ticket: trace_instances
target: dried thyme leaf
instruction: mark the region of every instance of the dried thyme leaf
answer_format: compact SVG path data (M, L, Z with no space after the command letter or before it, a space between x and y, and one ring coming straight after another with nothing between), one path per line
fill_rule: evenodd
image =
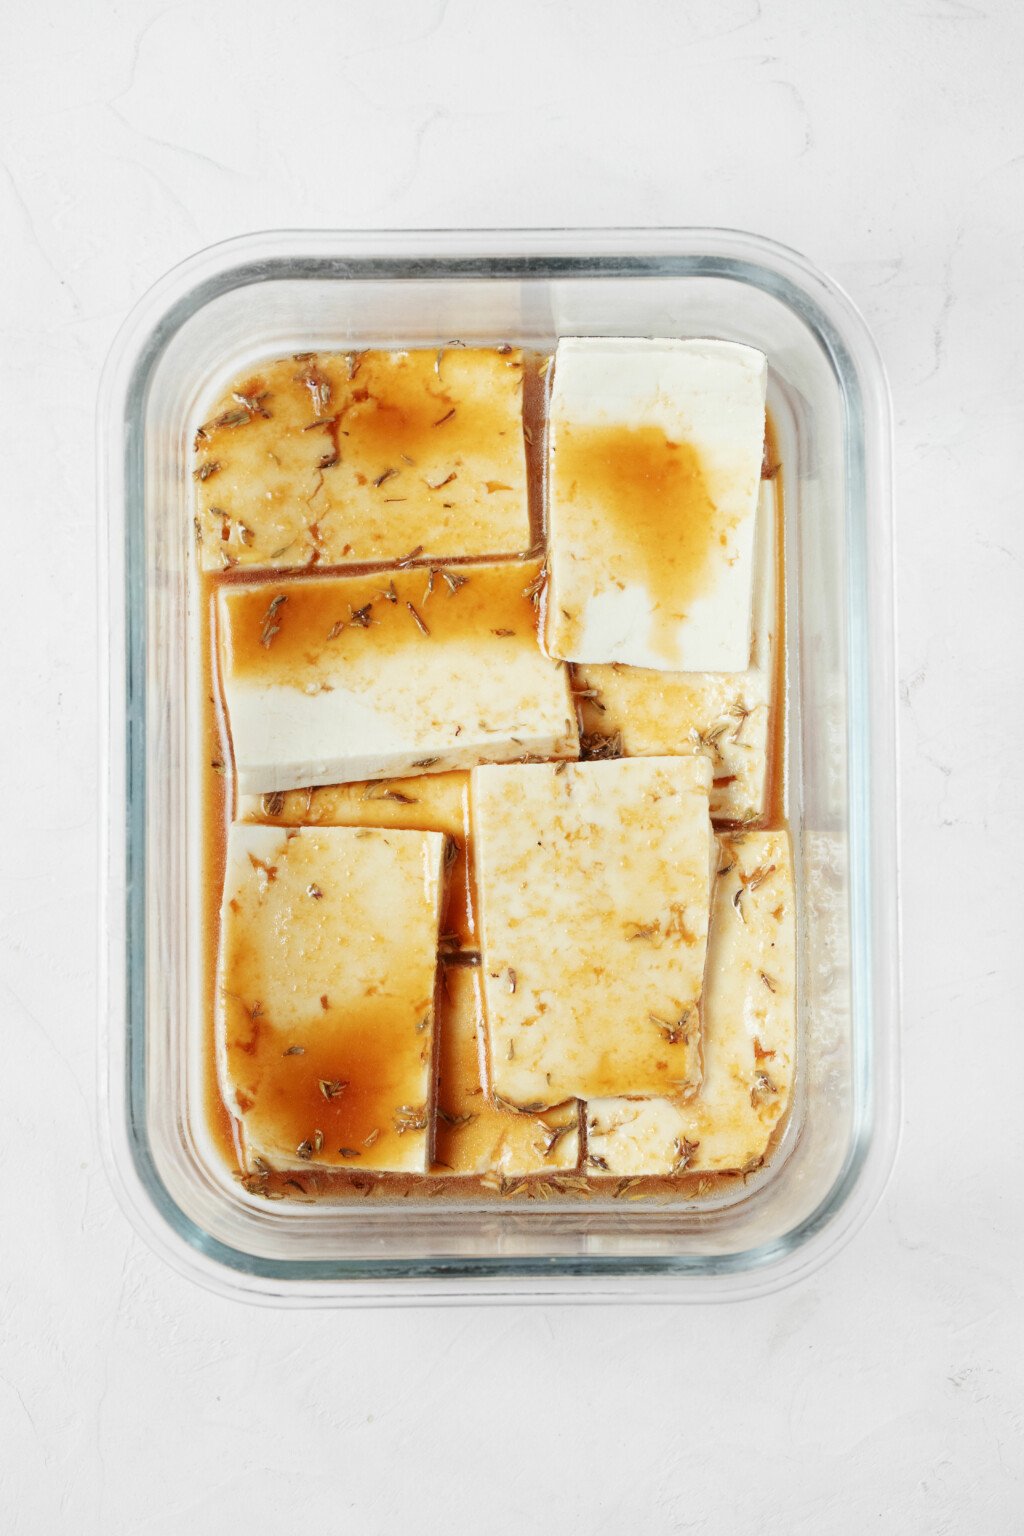
M673 1176L681 1174L689 1166L694 1154L700 1145L699 1141L690 1141L685 1137L675 1139L675 1146L676 1156L670 1172Z
M261 634L261 644L268 649L275 635L279 632L281 626L277 623L276 617L281 608L288 600L287 594L279 593L271 601L265 614Z
M548 581L548 569L546 561L535 577L523 590L522 595L537 605Z
M411 1132L416 1132L426 1129L428 1122L426 1107L405 1105L397 1109L394 1116L394 1123L397 1133L401 1135Z
M422 635L429 637L430 631L428 627L415 607L412 602L407 600L406 606L418 628Z
M761 1070L756 1073L750 1093L750 1100L752 1107L759 1108L779 1091L777 1086L766 1071Z
M436 420L432 423L433 427L437 427L444 424L453 418L456 414L456 408L453 406L440 418Z
M461 1114L454 1114L438 1106L436 1110L437 1118L450 1128L458 1128L471 1122L477 1117L476 1112L468 1112Z
M692 1009L687 1008L677 1021L669 1021L664 1019L652 1012L648 1014L649 1021L656 1025L663 1035L667 1043L671 1045L688 1043L692 1032L693 1022Z
M444 570L440 572L441 577L446 583L449 588L450 595L452 595L468 582L469 578Z
M418 545L406 555L396 562L398 568L404 568L413 562L423 554L423 545Z
M541 1101L532 1101L523 1105L517 1105L505 1099L497 1093L492 1091L491 1098L495 1106L508 1112L518 1115L535 1115L547 1106Z
M282 1055L286 1057L291 1056L297 1056L305 1054L305 1047L293 1044L283 1051Z
M580 760L600 760L617 759L624 755L623 741L621 731L617 731L610 735L599 733L584 733L580 738Z
M550 1157L560 1141L572 1130L577 1129L571 1121L563 1125L552 1127L545 1124L542 1127L542 1135L544 1142L544 1158Z
M751 708L747 706L743 700L737 699L728 709L728 714L738 722L732 737L733 742L738 742L746 722L753 712Z
M394 467L388 467L372 481L373 488L379 488L399 473Z
M434 370L436 375L439 380L441 379L441 366L446 350L459 347L465 347L465 343L458 340L452 340L447 343L446 346L439 349L436 355L434 363Z
M194 473L194 478L201 482L204 482L216 474L221 468L219 461L212 460L208 460L198 467Z
M370 784L364 789L361 799L366 800L388 800L402 804L412 804L417 803L416 797L410 796L402 792L389 787L385 787L378 790L374 784Z
M329 1102L341 1096L349 1085L348 1080L332 1079L319 1079L318 1085L322 1096Z
M264 391L257 394L247 394L240 392L232 392L232 399L242 407L248 419L252 419L258 416L264 419L269 419L271 414L262 403L269 398L268 392Z
M302 383L309 393L315 415L319 419L324 415L331 400L331 385L319 370L316 360L315 354L311 354L308 368L303 373L296 376L296 381Z

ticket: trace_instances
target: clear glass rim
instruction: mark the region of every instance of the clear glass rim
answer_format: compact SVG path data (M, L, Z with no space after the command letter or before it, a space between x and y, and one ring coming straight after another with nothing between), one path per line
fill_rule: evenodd
M101 383L99 402L99 561L103 886L100 905L100 1124L104 1160L117 1195L136 1228L175 1268L223 1294L281 1303L452 1300L471 1291L481 1299L722 1299L766 1293L817 1267L862 1225L882 1194L895 1158L900 1124L898 1042L900 1003L897 788L891 501L891 410L883 365L868 327L846 294L802 255L758 236L725 229L580 228L576 229L361 231L269 231L212 245L175 267L137 302L113 342ZM842 1170L812 1214L776 1241L729 1255L432 1257L428 1259L268 1260L228 1247L195 1224L168 1192L153 1159L146 1126L143 975L130 956L145 954L145 772L144 627L130 601L144 590L140 532L141 512L142 409L148 380L170 338L190 315L229 289L275 279L634 277L727 277L764 290L801 316L827 354L844 399L846 435L849 696L849 814L851 955L854 973L870 978L869 988L854 988L854 1037L867 1045L857 1056L861 1117Z

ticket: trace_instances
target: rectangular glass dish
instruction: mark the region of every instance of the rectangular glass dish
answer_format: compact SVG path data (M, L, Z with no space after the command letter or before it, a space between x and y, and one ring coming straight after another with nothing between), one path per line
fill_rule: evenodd
M104 1151L116 1190L139 1231L182 1272L228 1295L295 1304L542 1297L705 1300L758 1294L806 1274L850 1235L878 1199L892 1164L898 1133L899 920L897 882L889 404L882 365L864 324L844 294L798 255L750 235L708 230L430 233L278 233L247 237L203 252L172 272L138 304L116 340L103 380L100 405L101 628L105 681L104 899L101 916L101 1085ZM397 1205L268 1203L246 1197L207 1130L204 1095L198 670L194 661L199 620L193 542L192 432L213 389L257 360L297 352L503 341L544 353L563 335L712 336L756 346L769 357L768 405L783 473L786 547L785 794L797 876L798 1060L796 1096L783 1138L766 1166L700 1200L487 1203L406 1200Z

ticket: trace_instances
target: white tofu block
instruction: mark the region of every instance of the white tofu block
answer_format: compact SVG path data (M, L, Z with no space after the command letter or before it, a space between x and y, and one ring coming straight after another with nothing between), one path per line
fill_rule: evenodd
M196 436L197 532L200 564L205 568L288 568L401 559L419 545L429 557L486 556L524 551L531 543L522 416L523 359L520 351L472 348L309 355L265 362L240 377L206 413Z
M381 780L240 797L237 812L238 820L270 823L279 826L353 826L392 827L443 832L447 837L447 895L442 927L442 950L475 947L476 928L470 876L469 775L465 772L423 774L395 781Z
M704 1069L700 1090L688 1103L622 1098L591 1101L586 1107L590 1174L639 1175L747 1170L762 1161L790 1103L796 1051L795 902L789 839L784 830L723 837L709 941L702 1038Z
M424 1172L427 1167L433 1067L434 1001L438 924L443 891L444 837L438 833L360 828L290 829L235 822L229 830L217 982L217 1055L224 1102L242 1124L247 1152L275 1169L316 1167Z
M571 1098L691 1091L700 1078L700 1017L714 848L708 812L710 766L704 758L678 757L476 769L471 784L486 1009L493 1091L503 1101L535 1111Z
M428 767L435 773L526 756L560 757L578 754L578 735L566 669L542 653L537 640L535 607L530 594L541 568L535 561L460 566L443 572L414 567L383 574L229 586L219 593L222 672L240 794L251 794L415 774Z
M773 482L763 480L757 518L751 666L739 673L666 672L613 665L579 667L576 682L586 737L618 736L621 750L627 757L703 752L712 762L711 816L716 821L747 821L765 813L770 722L775 659L778 643L775 501Z
M438 1074L433 1171L438 1174L473 1175L496 1174L507 1178L575 1171L578 1165L580 1104L574 1100L538 1114L517 1113L492 1102L487 1091L486 1048L479 969L453 965L445 969L439 993L437 1039Z
M550 410L548 497L550 571L546 607L546 643L550 654L580 663L613 663L673 671L744 671L750 662L754 530L765 429L766 358L754 349L723 341L572 338L558 343Z

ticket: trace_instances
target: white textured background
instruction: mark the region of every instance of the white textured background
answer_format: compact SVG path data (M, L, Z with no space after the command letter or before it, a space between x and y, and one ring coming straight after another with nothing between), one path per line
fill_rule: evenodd
M573 0L326 3L256 0L169 4L6 0L0 54L0 514L3 520L0 931L0 1141L0 1527L7 1536L274 1536L294 1532L644 1532L761 1536L1019 1532L1023 1526L1021 1309L1022 723L1024 356L1024 26L1017 0ZM752 228L803 250L850 289L879 339L892 379L896 425L905 944L905 1128L898 1171L878 1213L836 1261L802 1286L760 1302L722 1309L524 1309L296 1314L256 1311L208 1296L166 1270L130 1232L99 1166L95 1128L96 687L94 673L93 411L98 369L124 312L169 265L214 240L265 226L413 226L706 223Z

